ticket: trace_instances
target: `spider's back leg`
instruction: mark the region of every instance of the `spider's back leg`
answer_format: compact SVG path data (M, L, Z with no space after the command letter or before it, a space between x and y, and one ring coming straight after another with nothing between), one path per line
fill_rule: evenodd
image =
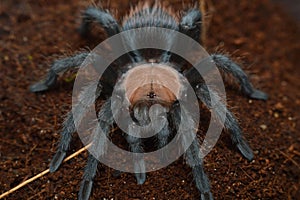
M201 43L200 37L201 31L201 25L202 19L201 12L197 9L189 9L185 15L184 15L179 23L178 28L179 32L184 34L192 38L198 42ZM167 51L165 51L162 55L160 60L162 61L160 62L168 62L172 59L170 58L174 55L171 52ZM173 41L171 42L175 42L177 41Z
M90 25L93 21L100 24L105 30L107 32L108 36L111 36L116 34L120 32L120 29L118 24L116 20L110 13L94 7L89 7L83 12L83 16L82 23L79 29L79 31L82 36L86 36L89 31Z
M201 33L202 17L201 12L197 9L194 8L187 11L182 17L178 25L178 28L179 32L188 36L195 40L197 42L201 44L202 42L200 38ZM186 64L186 62L182 60L182 59L168 51L162 55L161 60L163 62L169 62L172 58L179 65L177 66L182 66ZM178 41L174 41L175 44ZM183 69L179 69L179 71L181 70Z
M203 42L200 40L201 30L202 16L200 11L197 9L190 9L182 18L179 24L179 31L184 34L185 34L200 43Z

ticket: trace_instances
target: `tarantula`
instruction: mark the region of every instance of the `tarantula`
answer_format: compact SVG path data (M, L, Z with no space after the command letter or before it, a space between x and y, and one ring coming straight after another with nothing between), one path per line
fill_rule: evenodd
M184 68L182 62L180 67L175 67L171 63L176 61L176 56L172 52L162 51L158 60L155 70L152 69L153 63L146 60L141 51L137 50L131 52L126 55L128 59L124 59L118 63L114 63L115 67L105 75L111 76L110 82L100 80L96 94L96 98L103 98L105 102L98 114L98 119L101 124L102 129L108 134L112 125L115 123L113 116L110 110L111 100L110 95L115 84L121 80L121 84L125 85L125 92L128 97L133 118L137 124L145 124L149 123L149 110L151 106L158 103L163 107L168 108L168 121L167 126L158 132L157 139L158 147L163 147L170 140L173 130L176 130L176 125L180 123L180 118L178 115L178 102L174 94L166 88L157 86L157 83L168 77L172 80L170 85L180 90L181 86L178 77L184 77L191 81L195 92L198 98L209 108L215 107L225 108L226 112L226 118L224 126L231 134L231 138L233 143L244 157L250 161L253 159L253 154L251 149L243 138L241 129L233 114L227 109L223 103L219 102L215 105L211 105L211 100L206 85L199 79L196 76L192 68ZM104 29L109 37L124 31L144 27L161 27L177 31L186 35L192 38L201 44L202 42L200 38L202 16L200 11L196 8L187 9L181 17L160 5L143 5L132 10L128 17L123 20L123 26L119 25L116 19L107 11L99 8L91 7L87 8L83 13L83 18L82 23L79 29L81 35L85 36L89 33L91 22L99 23ZM210 58L220 70L233 76L240 84L242 93L250 98L263 100L267 100L267 95L263 92L258 90L253 87L243 70L229 58L220 54L211 54ZM195 139L184 154L188 164L191 167L197 189L199 190L201 199L213 199L208 178L204 171L202 158L198 156L199 145L197 140ZM59 73L72 68L80 66L87 57L89 53L85 52L66 58L54 61L45 79L29 87L31 92L40 92L45 91L52 87L56 83ZM50 164L50 172L56 171L61 164L66 155L73 134L76 130L72 113L70 111L64 123L58 148ZM91 193L93 181L97 170L98 160L90 153L84 173L78 197L80 199L88 199ZM143 152L143 140L137 137L127 135L125 138L129 145L131 151L137 153ZM131 84L135 85L142 83L141 79L145 79L149 78L147 73L151 74L151 84L141 85L135 92L130 89ZM136 179L138 184L143 184L147 176L143 173L135 173ZM170 36L169 41L173 43L177 41ZM131 38L132 43L127 45L134 45L135 38ZM142 162L138 162L138 167L143 168ZM182 123L189 123L189 120L184 119Z

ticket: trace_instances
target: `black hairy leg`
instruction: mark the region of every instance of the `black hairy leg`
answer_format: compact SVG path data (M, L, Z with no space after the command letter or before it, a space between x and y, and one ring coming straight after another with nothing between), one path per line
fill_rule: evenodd
M234 62L229 58L223 55L219 54L212 54L211 57L214 62L219 69L234 76L238 81L241 86L242 91L247 97L255 99L264 100L268 100L268 95L262 91L258 90L253 87L244 71ZM203 42L200 40L201 30L202 17L200 11L196 9L191 9L183 16L179 25L179 31L191 37L195 40L201 44ZM168 58L167 55L166 53L166 58Z
M182 18L179 24L179 31L184 34L192 38L198 42L201 43L200 39L201 31L202 16L200 11L197 9L191 9L187 11L187 12Z
M266 100L268 99L268 95L262 91L258 90L253 87L244 71L234 62L229 58L223 55L217 54L212 54L211 57L215 63L217 67L221 70L234 76L240 84L242 93L246 95L246 96L250 98L262 100Z
M58 169L66 155L66 153L69 147L72 138L72 134L77 131L74 122L72 111L70 111L67 116L63 124L63 127L61 132L60 133L61 136L56 153L52 159L50 165L50 172L54 172ZM93 92L91 91L96 86L95 84L91 84L91 85L85 88L85 89L80 95L78 104L73 108L74 112L83 114L80 116L83 117L86 109L94 103L96 99L100 96L101 92L101 88L102 87L98 86L95 94L95 98L93 100Z
M104 103L101 108L98 114L98 123L96 129L94 129L93 133L92 144L91 149L95 152L97 152L97 156L100 156L106 153L107 147L106 141L105 137L108 138L112 126L114 122L113 117L113 115L111 111L111 103L110 99ZM90 196L92 190L93 184L93 180L95 176L97 171L98 159L93 156L94 155L89 155L88 161L86 165L84 173L79 192L78 197L79 200L88 200Z
M227 130L231 133L231 137L233 144L235 144L238 149L245 158L250 161L253 160L254 155L253 154L252 150L244 139L242 135L242 131L236 119L232 113L226 108L225 104L222 103L220 98L217 93L210 89L204 84L200 84L196 86L196 94L201 101L210 109L213 109L216 116L219 120L221 120L223 115L226 114L224 125Z
M99 162L93 155L89 154L88 160L84 171L83 180L82 180L79 192L78 199L81 200L88 200L90 196L92 189L93 184L93 180L97 172L97 167Z
M137 184L142 184L145 182L146 178L145 168L145 164L144 160L143 155L142 141L141 138L136 137L129 135L127 135L126 139L129 145L130 150L134 153L137 153L133 155L134 159L134 168L136 172L135 175L137 182ZM129 131L131 131L130 129Z
M201 32L201 28L202 18L201 13L199 10L195 9L190 9L182 16L181 20L178 25L178 30L179 32L188 36L195 40L201 44L200 38ZM186 63L185 62L181 60L177 60L175 55L169 51L165 51L161 56L160 61L164 63L167 63L171 61L171 60L175 58L176 62L176 63L180 66ZM173 41L171 41L175 44L176 44L177 40Z
M157 146L159 149L164 147L164 146L168 144L170 138L171 132L169 124L169 123L166 119L164 127L157 133L157 144L158 142ZM160 159L166 160L168 159L167 156L168 156L166 152L164 151L161 152L164 154L160 155Z
M201 13L199 10L195 9L189 9L185 14L181 19L181 20L178 26L180 26L178 28L179 32L184 34L192 38L198 42L201 43L200 38L202 18ZM171 59L172 55L172 53L168 51L165 51L162 55L160 59L160 61L164 63L168 63ZM175 42L177 41L172 41Z
M129 147L131 152L136 153L132 155L134 159L134 162L135 176L138 184L142 184L145 182L146 178L145 167L145 163L144 158L142 153L144 152L143 147L143 143L141 138L130 135L134 132L136 134L135 135L139 136L141 134L140 133L136 131L141 131L141 129L137 129L133 126L130 126L128 132L129 130L129 133L126 137L127 143L128 141ZM149 123L149 110L147 106L143 105L139 106L134 107L134 116L137 121L138 121L137 125L141 126L146 125Z
M33 92L40 92L48 90L51 87L55 84L59 73L69 69L73 67L77 67L80 66L88 55L88 53L82 53L69 57L62 59L61 59L54 61L50 69L47 74L45 79L41 81L30 86L30 91Z
M192 169L194 179L196 186L199 191L201 196L201 200L213 200L213 196L210 190L210 185L209 180L203 168L203 161L200 152L200 147L196 136L192 143L185 152L184 157L187 163ZM177 103L175 103L172 108L170 112L171 117L175 127L178 131L181 120L181 114L185 124L181 124L183 133L180 139L181 143L182 143L182 147L186 147L188 145L186 142L191 140L191 137L195 134L194 131L195 124L191 116L189 116L187 111Z
M56 153L52 159L50 165L50 172L54 172L58 169L66 155L66 153L69 147L72 137L72 135L76 130L74 123L73 118L72 112L69 112L63 124L63 128L60 134L61 136L57 151L56 152Z
M192 169L193 176L196 184L197 189L200 191L201 195L201 200L213 200L213 196L210 190L210 185L209 180L205 172L204 171L203 165L203 161L200 154L200 147L198 142L196 138L187 150L185 154L185 158L187 163Z
M101 25L105 30L109 37L114 35L120 32L120 29L118 24L114 17L108 12L106 12L100 9L93 7L88 7L83 13L82 18L82 23L79 29L79 31L82 36L86 36L88 33L90 29L90 24L93 22L95 22Z

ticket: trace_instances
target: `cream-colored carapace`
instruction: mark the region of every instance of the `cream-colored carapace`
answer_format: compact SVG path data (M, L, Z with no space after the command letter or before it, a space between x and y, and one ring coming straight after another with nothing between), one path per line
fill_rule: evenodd
M125 94L132 106L138 101L143 100L153 100L162 101L167 103L171 103L178 99L180 94L181 88L181 82L179 74L175 69L165 64L153 63L148 63L133 67L124 76L123 82L123 86L125 90Z

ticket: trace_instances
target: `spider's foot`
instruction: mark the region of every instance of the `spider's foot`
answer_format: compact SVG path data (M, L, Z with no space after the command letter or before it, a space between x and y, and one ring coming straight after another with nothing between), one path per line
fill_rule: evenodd
M30 86L29 90L32 92L37 93L35 92L40 92L48 90L49 88L55 84L57 79L57 75L54 71L50 69L50 70L47 75L46 79L40 82L34 84Z
M81 184L80 189L78 196L78 200L88 200L90 196L93 184L93 181L85 180L83 180Z
M239 150L241 153L248 161L252 161L254 157L253 152L252 150L246 142L246 140L245 142L242 138L236 145Z
M252 93L248 95L250 98L255 99L262 100L266 100L268 99L268 95L265 93L259 90L255 89L254 89Z
M45 91L49 89L50 88L46 85L45 81L41 81L43 82L39 82L34 84L30 86L29 90L34 93L39 92Z
M51 161L50 166L50 172L55 172L59 167L64 159L66 155L66 152L59 150L58 150Z
M213 196L211 192L210 191L203 194L202 192L201 195L201 200L213 200Z
M134 165L135 171L139 173L135 173L136 181L137 179L137 184L142 185L145 181L146 180L145 165L144 160L141 160L137 161Z
M135 173L136 181L137 179L137 184L140 185L144 184L144 183L146 180L146 173Z

